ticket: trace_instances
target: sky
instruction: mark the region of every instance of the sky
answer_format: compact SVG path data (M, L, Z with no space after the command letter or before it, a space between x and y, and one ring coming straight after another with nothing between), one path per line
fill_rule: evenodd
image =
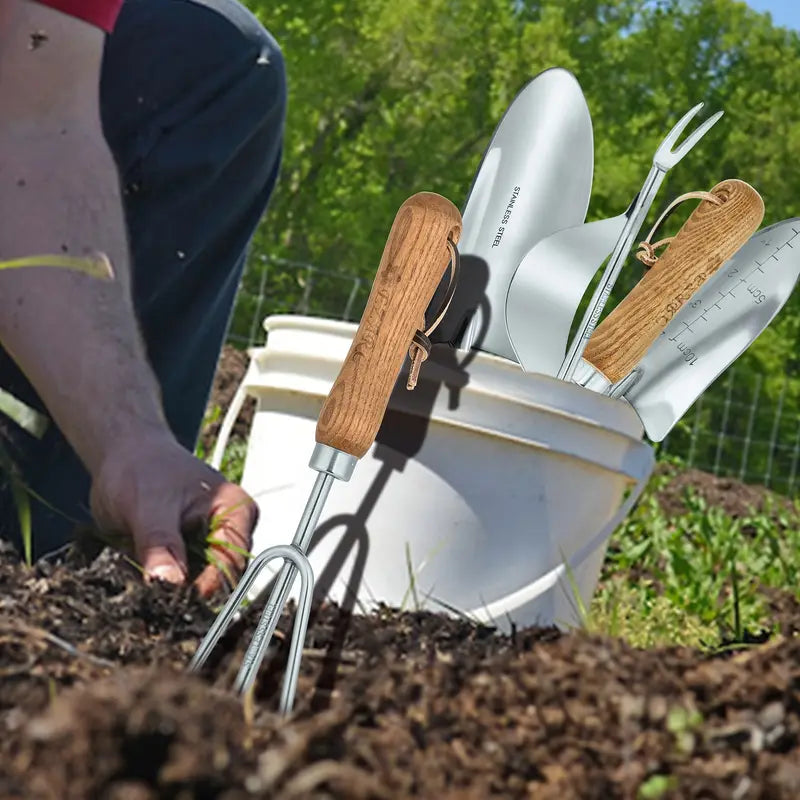
M800 0L747 0L748 5L755 10L763 12L767 11L771 13L774 24L781 26L788 27L800 31Z

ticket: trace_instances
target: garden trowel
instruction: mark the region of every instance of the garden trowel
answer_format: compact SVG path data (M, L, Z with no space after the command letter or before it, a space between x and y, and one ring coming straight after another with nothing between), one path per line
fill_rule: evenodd
M757 230L764 217L764 204L758 192L750 185L740 180L730 179L718 183L705 197L684 223L662 256L656 260L641 280L595 330L585 348L576 382L587 387L603 391L627 376L642 358L673 317L693 295Z
M672 319L631 373L604 390L607 395L624 397L638 413L650 441L661 441L710 384L744 352L772 321L791 296L800 275L800 218L795 217L767 227L758 232L701 287Z
M613 249L633 207L633 203L626 212L615 217L586 223L559 231L539 241L525 256L514 273L507 293L505 311L508 338L512 346L513 357L526 371L555 376L563 360L574 313L593 278Z
M558 230L577 225L585 219L591 191L593 172L593 132L588 106L576 78L566 69L552 68L539 74L520 91L498 125L486 151L467 198L463 213L463 232L460 245L463 285L469 283L471 270L487 274L485 297L481 306L460 303L458 293L440 330L438 341L451 341L457 348L482 350L510 359L515 357L506 329L505 304L509 282L522 258L539 240Z

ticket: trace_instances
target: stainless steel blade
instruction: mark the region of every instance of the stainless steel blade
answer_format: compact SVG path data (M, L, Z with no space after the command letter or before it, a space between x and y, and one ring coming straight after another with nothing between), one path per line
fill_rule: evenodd
M505 311L507 334L515 356L525 371L555 376L564 358L574 315L592 279L610 254L627 220L627 213L615 217L584 224L556 232L537 243L523 259L513 276L507 295Z
M637 411L650 441L661 441L704 391L738 356L742 354L771 322L792 294L800 275L800 216L766 227L757 233L693 295L692 299L676 314L630 376L605 391L612 396L624 396Z
M512 360L515 355L506 331L505 306L509 283L520 261L536 242L556 231L580 224L585 218L590 196L593 173L593 136L590 113L578 81L566 69L554 68L545 71L529 82L516 97L500 122L488 147L467 199L463 214L463 231L459 246L463 265L479 258L487 267L486 308L467 310L469 321L456 346L464 349L477 348Z

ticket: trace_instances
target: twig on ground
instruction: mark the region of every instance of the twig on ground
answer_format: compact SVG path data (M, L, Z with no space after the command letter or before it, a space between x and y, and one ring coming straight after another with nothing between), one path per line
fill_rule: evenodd
M315 763L305 769L288 781L280 795L288 800L293 797L304 797L324 783L330 784L334 783L341 788L346 790L349 797L366 799L373 798L391 798L386 788L376 778L361 770L351 765L331 760L324 760Z
M82 651L64 639L41 628L37 628L17 621L6 619L0 619L0 630L19 634L48 643L60 648L74 657L83 659L97 666L105 668L117 668L114 663L107 660Z

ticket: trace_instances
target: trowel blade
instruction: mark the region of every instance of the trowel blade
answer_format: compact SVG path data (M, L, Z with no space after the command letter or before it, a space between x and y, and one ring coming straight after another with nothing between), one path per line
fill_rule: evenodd
M516 358L525 371L555 376L565 356L572 322L576 311L593 277L612 251L627 218L627 213L615 217L583 224L553 234L537 243L524 258L514 274L508 289L505 308L507 334Z
M792 294L800 276L800 218L792 218L765 228L758 232L702 286L673 318L636 367L633 374L619 382L618 387L628 386L623 395L637 411L650 441L661 441L710 384L744 352L772 321ZM617 396L612 386L608 393Z
M469 193L463 213L463 231L459 246L463 266L471 265L487 274L479 277L486 286L484 299L478 307L460 307L457 295L437 335L437 341L453 341L458 348L483 350L510 359L515 358L505 325L505 300L512 275L526 253L539 240L558 230L579 224L584 220L588 208L593 174L593 135L590 113L580 85L573 74L561 67L543 71L525 86L510 105L495 131ZM465 271L461 278L470 280Z

